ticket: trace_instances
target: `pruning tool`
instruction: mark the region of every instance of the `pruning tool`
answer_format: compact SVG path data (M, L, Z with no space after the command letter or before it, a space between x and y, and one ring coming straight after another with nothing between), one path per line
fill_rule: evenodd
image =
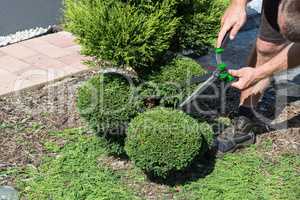
M215 56L217 65L216 69L208 79L204 82L200 83L196 90L178 106L181 108L182 108L191 102L208 87L213 83L216 81L222 81L226 83L232 82L236 79L230 74L229 73L227 69L227 64L223 63L222 58L221 56L224 51L224 48L228 40L230 31L228 31L225 36L221 44L221 47L215 49Z

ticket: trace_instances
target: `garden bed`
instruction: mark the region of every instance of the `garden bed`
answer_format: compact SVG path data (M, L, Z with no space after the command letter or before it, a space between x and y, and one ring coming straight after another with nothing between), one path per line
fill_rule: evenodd
M6 95L0 97L0 103L1 107L0 112L0 135L1 139L0 152L0 170L12 167L24 167L30 164L38 165L42 156L47 154L43 147L43 142L47 141L56 140L48 135L48 130L62 130L69 127L78 127L82 125L75 106L76 92L79 85L97 72L97 70L89 70L72 76L67 77L61 80L37 86L23 90L17 93ZM10 178L1 177L0 179L1 185L10 182Z
M95 62L89 64L97 66L105 60L116 70L129 70L134 74L134 78L120 73L100 73L96 68L46 84L1 97L0 130L1 143L0 170L0 184L10 184L16 187L24 199L264 199L299 199L299 137L299 100L288 104L280 116L276 120L285 124L279 131L266 133L259 136L257 144L245 149L239 150L234 154L227 154L221 158L217 158L213 150L215 134L230 124L230 120L238 106L238 91L231 88L225 93L226 103L225 108L220 106L220 96L213 99L197 99L198 108L186 106L178 110L179 104L196 89L197 83L191 81L208 72L193 59L182 56L177 52L193 49L196 56L205 54L214 44L220 18L228 2L219 0L209 1L204 0L182 1L173 0L151 1L83 1L66 0L65 13L66 28L74 34L82 48L81 53L93 57ZM205 94L215 95L219 84L211 87ZM205 107L216 112L208 115L198 112ZM271 113L272 106L264 112ZM227 73L225 68L221 73ZM289 117L291 122L285 122Z
M59 153L53 152L53 148L58 149L64 148L65 145L71 141L66 137L59 137L51 133L73 127L84 127L84 123L80 120L79 115L75 107L76 95L76 90L81 83L97 73L98 70L89 70L53 83L25 90L16 96L14 95L0 97L1 113L0 135L1 139L0 170L0 181L1 185L14 185L23 178L24 170L31 166L38 168L44 165L42 161L46 157L54 160ZM140 196L149 199L159 199L163 198L172 199L182 190L181 186L175 187L149 181L147 179L140 170L134 167L130 161L107 156L105 152L97 158L99 164L110 169L120 177L120 181ZM296 118L290 128L273 132L267 133L258 137L257 149L257 153L263 152L267 159L275 160L283 155L292 155L297 156L298 162L300 153L299 142L300 129L296 127L299 123ZM292 118L297 114L300 109L299 103L295 102L285 108L286 117ZM206 179L198 175L195 168L189 172L193 176L188 175L189 178L196 176L196 180ZM187 175L184 174L176 180L171 180L175 183L184 181ZM247 149L231 156L236 157L249 151ZM77 131L76 134L82 134L82 131ZM222 159L218 162L223 162Z

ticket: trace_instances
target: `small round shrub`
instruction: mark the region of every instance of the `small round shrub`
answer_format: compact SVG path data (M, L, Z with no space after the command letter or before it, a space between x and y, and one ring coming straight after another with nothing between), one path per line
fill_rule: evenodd
M190 79L191 81L192 77L205 75L206 71L197 62L190 58L184 57L176 57L168 64L159 68L161 69L155 71L146 78L146 82L140 86L139 90L140 92L141 98L146 99L150 97L160 98L160 104L166 107L176 107L181 102L189 95L193 92L197 85L198 84L191 84Z
M194 119L182 112L177 110L173 110L166 108L156 108L140 114L130 122L125 143L125 149L128 155L136 165L146 172L159 177L165 178L172 173L184 169L190 165L197 155L200 155L204 150L203 145L205 141L203 135L212 135L212 130L208 124L204 123L199 123Z
M135 87L130 82L130 81L120 75L112 74L100 74L93 77L80 87L78 91L77 106L81 117L87 121L89 125L97 134L104 135L109 143L111 143L114 150L118 155L122 150L122 145L124 142L124 134L129 121L139 113L143 107L143 103L135 98Z

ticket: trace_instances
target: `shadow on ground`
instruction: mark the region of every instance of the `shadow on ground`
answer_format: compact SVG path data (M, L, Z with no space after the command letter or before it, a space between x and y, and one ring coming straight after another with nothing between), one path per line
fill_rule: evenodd
M182 171L179 171L171 173L170 174L166 179L159 178L150 173L146 173L147 177L148 177L149 181L170 186L175 186L182 185L204 178L208 175L212 173L215 167L216 157L214 152L207 152L206 154L201 156L197 156L189 167Z

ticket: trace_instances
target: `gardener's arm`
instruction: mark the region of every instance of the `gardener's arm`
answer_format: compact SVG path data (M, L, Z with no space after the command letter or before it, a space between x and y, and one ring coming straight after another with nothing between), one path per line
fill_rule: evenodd
M250 0L231 0L231 2L229 6L226 10L221 20L221 29L219 33L217 43L217 47L220 47L223 39L226 33L231 29L230 34L230 39L233 40L238 32L245 23L247 18L246 10L246 6L249 1Z
M257 68L246 67L239 70L229 70L229 73L234 76L239 78L239 80L238 81L233 83L232 86L241 90L245 89L259 81L267 77L271 76L275 73L291 68L295 67L300 66L300 43L292 43L284 49L276 56L266 63L261 66Z

